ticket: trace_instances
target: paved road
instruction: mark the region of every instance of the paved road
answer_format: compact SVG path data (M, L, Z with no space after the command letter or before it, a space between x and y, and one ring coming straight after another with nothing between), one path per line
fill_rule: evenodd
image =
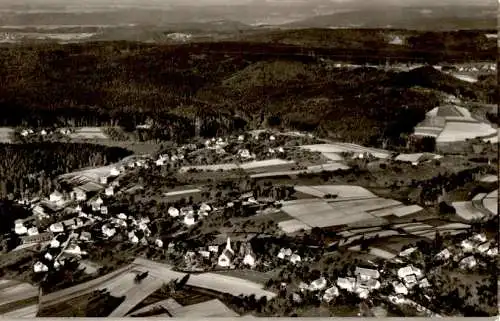
M29 306L16 310L0 315L0 318L35 318L37 314L38 310L38 304L34 304L34 305Z
M111 316L124 316L135 306L165 283L175 279L182 279L186 274L173 271L170 266L141 258L137 258L133 263L125 267L101 277L82 284L40 297L40 305L45 307L60 303L71 299L80 296L90 293L95 290L108 288L113 296L127 295L126 300L113 312ZM264 290L260 284L239 278L211 273L202 273L200 274L192 274L188 280L187 285L195 287L208 289L223 293L229 293L236 296L241 294L248 295L255 294L257 297L266 296L269 300L277 295L275 293ZM132 284L134 276L136 272L145 272L149 270L149 276L138 285Z

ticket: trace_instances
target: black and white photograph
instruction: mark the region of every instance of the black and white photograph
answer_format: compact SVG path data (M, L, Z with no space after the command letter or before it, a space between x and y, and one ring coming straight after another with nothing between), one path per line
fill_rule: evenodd
M308 317L406 318L492 317L499 316L499 259L498 174L499 160L498 1L489 0L0 0L0 318L186 318L190 319L233 318Z

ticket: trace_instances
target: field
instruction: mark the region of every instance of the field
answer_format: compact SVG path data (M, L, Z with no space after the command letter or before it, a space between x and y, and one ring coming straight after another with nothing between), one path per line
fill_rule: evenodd
M103 128L99 127L82 127L77 129L76 128L75 132L70 134L69 137L73 139L108 139L109 137L104 133Z
M7 127L0 127L0 143L10 143L12 140L12 136L14 132L14 129Z
M223 270L219 271L214 271L214 273L224 275L236 277L241 279L245 279L250 281L253 282L264 285L270 278L268 274L256 271L250 270Z
M372 148L366 147L359 145L347 143L333 143L329 144L325 144L305 145L299 147L305 149L315 152L326 153L325 157L332 157L332 154L336 154L347 153L351 152L354 153L363 153L367 152L378 158L385 159L391 156L391 152L379 149Z
M441 143L463 141L467 139L472 139L477 137L481 137L488 136L495 134L497 130L493 128L488 124L483 123L453 122L446 122L446 124L439 136L437 137L436 142Z
M321 198L328 194L332 195L336 195L338 196L332 200L336 201L338 200L353 199L374 198L376 196L368 190L364 188L359 186L343 185L327 185L305 186L297 185L295 189L303 193L310 194L316 197Z
M455 209L458 216L468 221L470 220L479 219L483 217L484 217L484 213L481 212L481 211L474 207L474 206L470 201L467 201L463 202L453 202L452 205Z
M174 309L169 310L169 314L173 317L191 317L195 318L204 317L238 317L239 315L230 309L220 301L217 299L212 300L196 304L181 307Z
M27 283L22 283L17 281L7 280L2 280L0 284L0 314L8 312L14 310L18 307L22 308L37 302L38 300L38 289L39 288ZM24 302L24 304L20 303Z
M42 295L41 304L44 309L81 296L88 294L97 289L107 289L113 297L117 297L126 296L125 301L116 309L110 314L114 316L124 316L138 304L161 287L163 284L175 279L181 279L186 274L173 271L168 265L138 258L130 265L104 276L73 287L43 296ZM266 296L270 299L276 295L271 292L263 290L261 284L255 283L250 281L229 276L211 273L205 273L201 274L192 274L186 285L221 293L229 293L236 296L243 294L249 295L254 293L257 297ZM138 272L144 272L149 270L149 276L137 285L133 280Z

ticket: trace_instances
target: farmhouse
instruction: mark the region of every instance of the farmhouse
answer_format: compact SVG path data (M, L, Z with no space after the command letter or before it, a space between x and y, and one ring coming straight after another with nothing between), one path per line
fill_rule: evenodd
M323 296L323 301L327 302L331 302L333 299L339 295L339 291L337 287L336 286L332 286L326 290Z
M327 282L325 278L321 277L321 278L314 280L309 286L309 290L312 291L317 291L322 290L327 286Z
M474 268L477 264L477 262L474 256L470 256L461 260L459 264L460 268L465 269L470 269Z
M359 280L366 281L372 279L377 279L381 276L380 275L379 271L372 269L371 269L356 267L355 271L355 275L357 276Z

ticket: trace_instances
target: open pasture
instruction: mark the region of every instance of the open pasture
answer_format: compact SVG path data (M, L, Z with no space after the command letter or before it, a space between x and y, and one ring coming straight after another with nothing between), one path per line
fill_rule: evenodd
M453 202L452 205L454 207L456 211L456 215L466 220L470 220L479 219L483 217L484 217L484 213L483 213L479 210L473 206L473 205L470 201L466 201L464 202Z
M184 318L186 317L193 318L224 317L238 317L239 315L235 312L229 308L217 299L213 299L213 300L191 305L181 307L176 309L172 309L168 311L172 317L179 318Z
M77 128L74 132L69 135L70 138L77 139L108 139L109 137L104 133L103 128L99 127L80 127L82 128Z
M14 129L7 127L0 127L0 143L11 143L12 141L12 136L14 133Z
M455 122L447 122L443 130L436 140L439 143L463 141L467 139L473 139L477 137L482 137L489 136L494 134L498 131L489 125L490 124L475 122L477 123L467 122Z
M374 198L378 197L372 193L368 190L364 188L359 186L349 185L314 185L312 186L298 185L294 188L300 192L312 195L316 197L321 198L328 194L338 196L332 200L337 201L341 201L345 199L355 199Z

